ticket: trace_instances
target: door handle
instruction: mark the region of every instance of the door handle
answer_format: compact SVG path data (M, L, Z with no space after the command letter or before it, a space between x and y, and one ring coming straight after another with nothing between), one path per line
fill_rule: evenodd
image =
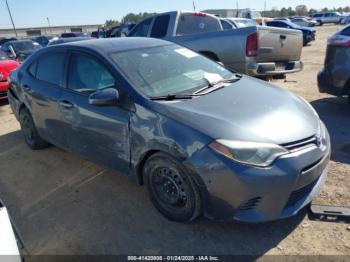
M287 37L284 35L280 35L280 39L282 40L286 40Z
M68 108L73 108L73 104L67 101L60 101L59 103L61 107Z

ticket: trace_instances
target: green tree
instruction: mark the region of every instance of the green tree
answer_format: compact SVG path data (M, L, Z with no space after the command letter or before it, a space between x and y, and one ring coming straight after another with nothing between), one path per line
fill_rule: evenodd
M106 20L105 24L105 28L109 29L120 24L119 21L110 19L111 20Z
M145 13L133 14L135 13L130 13L124 16L122 20L123 23L137 23L150 16L154 15L156 13L151 13L143 12Z

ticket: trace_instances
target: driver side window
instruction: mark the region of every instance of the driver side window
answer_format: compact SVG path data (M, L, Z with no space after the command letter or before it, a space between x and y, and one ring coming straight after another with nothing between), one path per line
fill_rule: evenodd
M69 74L68 79L68 88L76 91L82 93L90 93L95 91L101 89L109 88L115 86L115 82L114 78L108 70L100 63L95 59L87 55L79 54L73 54L71 58Z

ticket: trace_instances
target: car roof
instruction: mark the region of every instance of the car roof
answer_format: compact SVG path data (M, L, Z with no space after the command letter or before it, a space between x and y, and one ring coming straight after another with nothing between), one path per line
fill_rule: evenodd
M95 39L75 42L67 43L60 44L59 47L68 47L83 48L92 50L101 53L108 54L112 52L117 52L129 50L133 49L153 47L174 44L167 41L152 38L136 37L128 37L126 38L121 38L115 39L117 38L107 39ZM49 48L56 48L54 46Z

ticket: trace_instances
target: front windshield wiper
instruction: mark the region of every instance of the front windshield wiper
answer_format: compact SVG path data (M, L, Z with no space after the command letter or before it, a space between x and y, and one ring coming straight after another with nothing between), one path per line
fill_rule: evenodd
M161 96L157 96L151 97L149 98L153 101L161 101L161 100L165 101L182 100L186 100L193 99L191 98L198 96L194 94L167 94L169 95Z
M235 74L234 77L227 79L223 79L215 82L211 82L206 78L204 78L207 83L207 86L198 90L193 93L193 95L197 95L202 93L205 91L210 89L211 90L206 93L210 93L215 91L224 87L225 86L219 86L219 84L229 83L233 83L241 79L242 77L243 76L239 74Z

